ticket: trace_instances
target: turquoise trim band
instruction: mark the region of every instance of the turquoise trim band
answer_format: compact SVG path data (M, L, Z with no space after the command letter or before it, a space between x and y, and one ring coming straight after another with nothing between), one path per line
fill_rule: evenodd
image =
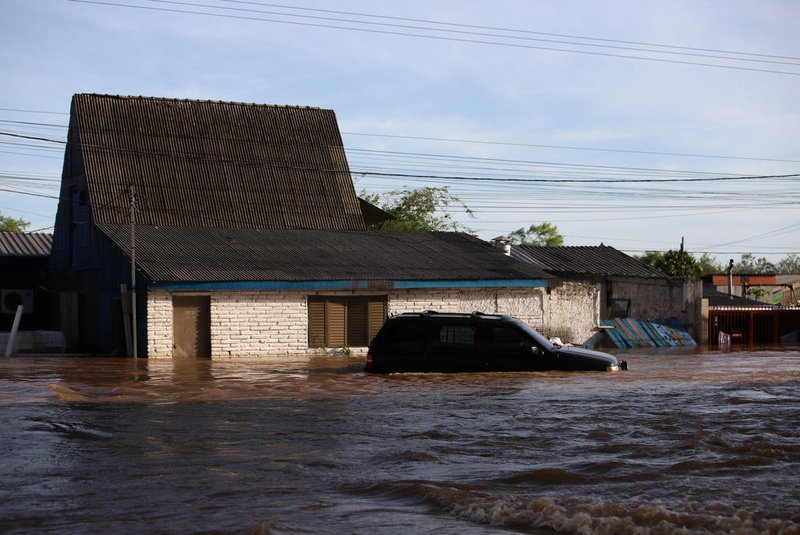
M225 291L280 290L369 290L459 288L542 288L547 287L547 280L541 279L514 279L504 280L406 280L394 281L372 280L358 280L342 281L338 280L320 281L232 281L210 282L157 282L148 284L151 289L158 289L180 291L208 291L221 290Z

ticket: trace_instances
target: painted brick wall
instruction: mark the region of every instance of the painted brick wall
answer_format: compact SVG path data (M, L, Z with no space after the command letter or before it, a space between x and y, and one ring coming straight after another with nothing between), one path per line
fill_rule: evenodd
M316 351L307 349L307 308L305 295L297 292L269 292L249 291L245 292L209 292L210 298L210 321L212 358L244 358L303 354ZM148 292L148 356L152 358L172 357L172 296L170 292L157 290Z
M157 291L149 290L147 296L147 332L148 336L147 347L147 353L149 358L157 358L172 357L172 352L173 320L171 294L164 291Z
M578 345L595 345L599 337L596 327L599 323L600 313L600 288L598 284L571 282L565 282L552 288L545 302L547 315L541 332L550 338L557 337L565 343L570 343Z
M244 292L210 292L212 358L227 358L317 354L320 350L307 348L307 292L269 292L249 291ZM477 311L515 315L541 330L545 316L545 292L541 289L434 289L430 290L396 290L388 293L390 314L411 311L432 310L466 312ZM165 291L153 290L148 293L148 355L152 358L172 357L172 293ZM355 295L351 292L320 292L319 295ZM371 294L365 291L357 295Z
M446 312L460 312L469 313L477 311L493 314L509 314L519 318L538 329L542 327L544 316L544 289L501 289L450 289L393 291L389 295L389 314L430 310Z

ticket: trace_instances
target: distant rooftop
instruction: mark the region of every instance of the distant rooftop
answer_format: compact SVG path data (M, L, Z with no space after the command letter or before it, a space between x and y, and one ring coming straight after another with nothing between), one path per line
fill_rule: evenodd
M512 257L532 263L550 273L558 276L569 275L604 275L649 278L668 278L665 274L609 246L600 245L598 246L561 246L551 247L541 246L537 247L513 246L511 252Z

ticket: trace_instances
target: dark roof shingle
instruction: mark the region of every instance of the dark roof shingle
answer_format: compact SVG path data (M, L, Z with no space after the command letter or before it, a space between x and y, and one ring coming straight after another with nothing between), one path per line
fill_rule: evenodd
M53 235L48 233L44 233L0 232L0 257L46 257L50 255L52 244Z
M586 246L530 247L516 246L512 247L512 256L521 260L529 262L554 275L587 275L591 276L602 275L649 278L668 278L665 274L609 246L602 245L598 246Z
M79 94L73 97L69 140L80 148L94 220L98 223L123 223L129 220L129 186L133 185L137 198L137 220L140 225L203 227L363 230L365 226L352 181L334 111L316 108L249 104L213 101Z
M172 228L141 227L136 229L137 246L136 255L137 265L154 282L284 281L343 280L413 280L436 281L469 280L544 280L552 278L537 267L512 259L485 242L467 234L444 232L397 232ZM104 224L99 227L128 255L130 250L128 227Z

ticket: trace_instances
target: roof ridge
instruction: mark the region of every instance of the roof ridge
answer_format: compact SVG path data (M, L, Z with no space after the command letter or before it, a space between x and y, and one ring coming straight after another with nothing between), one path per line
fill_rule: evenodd
M119 95L96 93L76 93L72 97L90 97L107 98L121 100L137 100L160 101L198 103L204 103L221 104L236 105L252 107L263 107L280 108L299 109L320 110L333 111L322 107L282 104L271 104L237 101L229 101L212 99L208 99L169 97L158 97L142 95Z

